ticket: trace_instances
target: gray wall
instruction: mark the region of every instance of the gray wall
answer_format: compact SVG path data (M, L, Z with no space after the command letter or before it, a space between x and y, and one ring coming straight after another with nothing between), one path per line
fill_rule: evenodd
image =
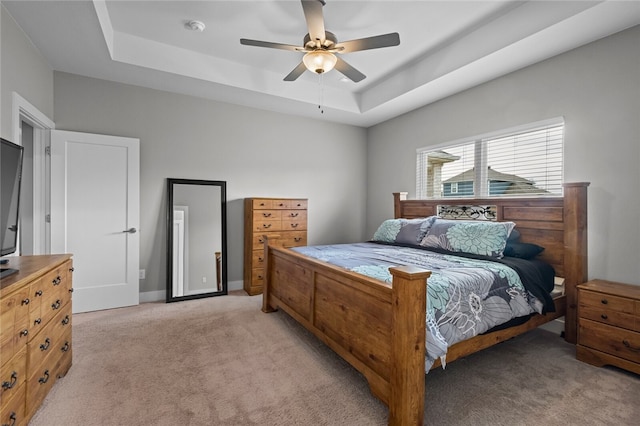
M589 230L589 277L608 279L640 284L640 189L640 27L635 27L463 92L368 129L367 233L372 234L381 221L393 215L391 191L409 191L410 197L415 196L416 149L457 139L559 116L565 117L565 182L590 181L588 210Z
M0 136L13 142L12 125L12 92L17 92L49 118L53 118L53 74L51 68L36 48L32 45L7 11L0 4L0 50L1 54L0 67Z
M255 196L276 197L297 197L309 199L309 244L359 241L364 236L366 184L366 131L362 128L296 117L155 90L63 73L54 72L55 101L54 120L58 129L140 138L141 143L140 216L140 267L146 269L146 279L140 283L141 292L165 289L165 268L166 232L165 228L166 182L167 177L220 180L227 181L228 219L228 261L229 281L242 281L243 216L242 198Z

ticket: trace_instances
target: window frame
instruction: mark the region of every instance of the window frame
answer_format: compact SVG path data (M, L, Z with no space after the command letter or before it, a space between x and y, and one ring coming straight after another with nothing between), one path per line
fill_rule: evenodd
M565 121L563 116L553 118L485 133L478 135L459 139L447 142L419 148L416 151L416 198L421 199L475 198L503 197L507 198L530 197L538 198L563 195L563 187L560 185L560 193L538 194L514 194L490 195L490 188L488 176L487 141L545 129L553 127L562 126L562 135L561 148L562 154L560 183L564 183L564 151ZM475 169L475 175L472 196L458 195L451 197L447 197L443 195L428 197L428 185L426 177L427 166L425 153L449 149L474 143L474 154L473 165Z

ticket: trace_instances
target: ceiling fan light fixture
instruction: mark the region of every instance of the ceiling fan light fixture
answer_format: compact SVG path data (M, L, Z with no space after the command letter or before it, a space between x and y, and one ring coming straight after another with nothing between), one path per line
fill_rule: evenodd
M330 71L334 68L337 62L337 57L333 53L321 50L312 51L305 54L303 58L303 62L307 69L315 73L320 74Z

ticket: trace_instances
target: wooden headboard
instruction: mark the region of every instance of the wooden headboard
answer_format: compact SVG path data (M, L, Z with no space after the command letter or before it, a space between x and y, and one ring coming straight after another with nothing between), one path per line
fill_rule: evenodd
M516 223L516 229L521 233L521 241L533 243L546 248L539 257L553 266L557 276L564 278L567 301L567 313L565 323L566 340L575 343L576 330L576 311L577 297L576 286L587 281L587 188L589 183L581 182L564 184L564 196L556 197L490 198L468 199L407 200L407 192L394 193L394 217L399 218L415 218L437 215L438 205L489 205L496 206L496 220L501 221L511 221Z

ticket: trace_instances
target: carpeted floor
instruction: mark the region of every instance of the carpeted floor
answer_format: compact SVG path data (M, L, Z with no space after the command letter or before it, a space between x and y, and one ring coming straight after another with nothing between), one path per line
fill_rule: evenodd
M227 296L169 304L151 303L134 307L74 315L73 320L73 365L66 377L59 380L31 422L31 426L152 425L385 425L388 409L371 394L363 377L284 313L265 314L260 311L261 296L251 297L239 292ZM448 365L446 370L434 370L426 376L427 391L425 425L636 425L640 416L640 377L617 369L593 367L575 360L574 347L549 331L535 330L527 334Z

